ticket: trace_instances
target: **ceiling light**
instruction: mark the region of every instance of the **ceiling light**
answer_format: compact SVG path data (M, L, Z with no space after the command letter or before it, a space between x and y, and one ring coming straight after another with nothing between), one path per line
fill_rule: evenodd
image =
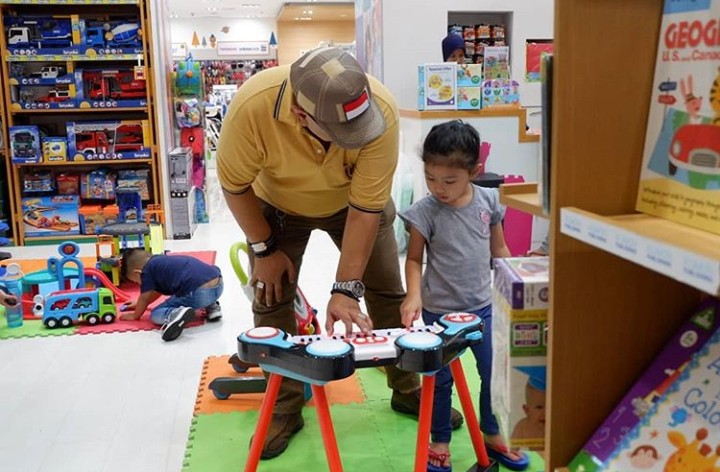
M258 8L261 6L258 4L242 4L241 6L245 8Z
M310 17L300 17L300 20L303 21L309 21L313 19Z
M211 12L215 12L219 9L216 7L207 7L207 11Z

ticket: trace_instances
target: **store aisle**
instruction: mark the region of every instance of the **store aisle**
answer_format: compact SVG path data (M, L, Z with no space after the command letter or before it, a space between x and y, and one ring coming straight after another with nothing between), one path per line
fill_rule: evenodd
M167 242L167 248L173 250L217 250L217 263L224 273L226 288L221 300L224 315L221 322L186 330L178 340L168 343L162 342L158 331L150 332L17 339L0 341L0 422L0 472L180 472L202 364L206 356L227 354L235 351L237 334L252 325L250 303L244 296L229 263L228 252L230 245L242 237L235 223L213 223L199 226L193 240ZM338 252L324 233L314 233L306 253L304 271L300 276L300 283L309 300L323 312L326 305L338 258ZM55 247L25 247L12 249L13 257L39 258L55 254ZM94 245L83 245L81 255L94 255Z

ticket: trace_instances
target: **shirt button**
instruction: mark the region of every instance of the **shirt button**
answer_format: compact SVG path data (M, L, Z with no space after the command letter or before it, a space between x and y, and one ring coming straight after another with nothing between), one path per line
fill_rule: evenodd
M317 154L322 154L322 150L320 149L318 149L316 150Z

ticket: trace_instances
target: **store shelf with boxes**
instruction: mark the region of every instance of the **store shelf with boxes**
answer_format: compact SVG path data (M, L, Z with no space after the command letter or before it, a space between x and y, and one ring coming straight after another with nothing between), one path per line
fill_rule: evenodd
M551 226L549 336L546 432L546 471L606 470L597 462L583 460L583 446L606 437L619 442L629 429L626 419L632 416L636 425L639 419L623 401L648 366L654 365L663 349L692 319L697 327L713 319L703 307L718 306L720 293L720 225L702 229L637 211L646 136L649 103L656 103L655 66L664 0L638 0L624 5L620 11L613 3L584 0L557 0L555 7L554 70L552 86L550 212ZM540 215L543 206L536 187L504 188L503 203ZM616 84L612 95L624 97L622 102L598 99L598 92L608 83ZM668 432L657 430L657 441L668 441ZM628 80L617 80L617 70L629 71ZM660 451L664 461L674 452L667 448ZM680 178L670 169L667 181ZM682 337L685 348L695 342ZM595 46L600 37L605 38L602 48ZM597 68L597 64L611 64L612 68ZM668 190L678 186L668 182ZM702 414L692 416L701 422Z
M82 214L106 206L112 208L117 187L132 186L141 195L142 205L163 204L152 95L152 78L149 12L144 0L107 0L100 2L50 0L39 6L35 1L1 1L3 34L0 38L0 51L3 56L3 94L9 129L7 169L10 177L16 240L19 245L41 238L61 239L93 230L81 225Z

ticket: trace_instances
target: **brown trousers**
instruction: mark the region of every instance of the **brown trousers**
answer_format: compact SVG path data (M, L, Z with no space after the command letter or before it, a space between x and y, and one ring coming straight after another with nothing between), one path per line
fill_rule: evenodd
M365 301L375 329L402 327L400 307L405 295L401 281L397 246L392 226L397 212L391 199L382 212L378 233L363 278L366 287ZM347 215L347 208L329 217L316 218L288 215L266 203L263 206L263 213L278 239L280 249L290 258L299 274L304 253L312 230L318 229L327 232L336 246L340 249ZM253 303L254 323L256 327L265 326L279 328L290 334L298 334L294 311L294 300L298 282L291 283L284 279L282 300L269 308L256 299ZM300 412L304 404L303 384L285 377L282 384L274 412L280 414L291 414ZM391 389L406 393L419 388L418 375L402 371L394 366L386 366L387 382Z

